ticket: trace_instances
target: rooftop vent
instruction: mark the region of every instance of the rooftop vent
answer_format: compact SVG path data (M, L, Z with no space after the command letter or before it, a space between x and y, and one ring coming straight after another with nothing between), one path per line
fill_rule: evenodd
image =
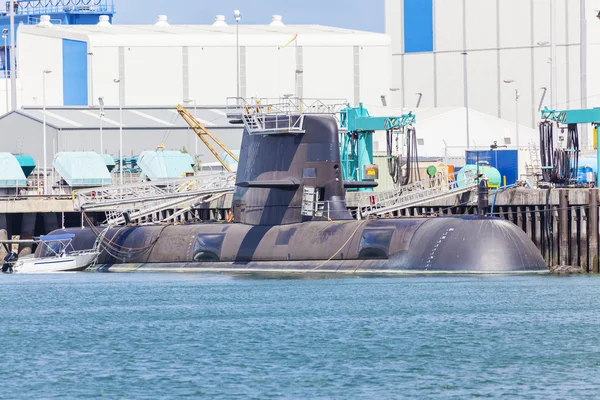
M228 26L226 22L225 21L225 16L223 15L216 15L214 19L214 21L213 26L218 27L224 27Z
M166 15L158 15L157 17L157 21L155 25L155 26L160 27L168 27L170 26L168 22L167 21L168 19Z
M285 26L282 21L282 16L280 15L272 15L272 20L270 24L270 26L275 27L281 27Z
M52 27L52 24L50 20L50 16L48 15L41 15L40 18L39 23L36 25L39 27Z
M109 16L105 15L101 15L100 17L99 15L99 21L97 24L97 26L103 26L101 27L111 26L110 20Z

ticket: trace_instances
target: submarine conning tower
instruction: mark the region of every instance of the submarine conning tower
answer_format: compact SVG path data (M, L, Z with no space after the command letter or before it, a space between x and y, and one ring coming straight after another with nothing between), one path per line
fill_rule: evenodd
M282 115L265 116L261 123L253 122L263 129L251 129L247 120L243 134L233 201L234 221L252 225L278 225L325 219L338 220L349 220L353 219L346 207L344 187L340 159L338 123L332 115L316 114ZM292 129L268 129L272 126L294 127Z

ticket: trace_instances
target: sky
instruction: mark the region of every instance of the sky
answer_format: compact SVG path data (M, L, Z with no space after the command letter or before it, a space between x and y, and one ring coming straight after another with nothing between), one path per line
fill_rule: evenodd
M157 14L166 14L170 23L175 24L212 24L215 15L224 14L228 23L233 21L233 10L238 9L242 12L242 24L262 24L269 23L273 14L283 15L283 22L289 24L316 24L376 32L384 32L384 0L229 0L114 0L116 10L115 23L122 24L146 24L155 23Z

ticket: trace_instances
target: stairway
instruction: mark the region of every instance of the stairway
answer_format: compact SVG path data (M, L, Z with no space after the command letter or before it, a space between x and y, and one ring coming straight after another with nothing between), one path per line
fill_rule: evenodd
M358 213L359 219L371 216L383 216L410 207L472 191L477 188L477 178L474 172L468 171L461 175L459 180L459 173L455 173L447 175L441 175L416 182L390 190L381 192L376 192L364 196L359 200Z

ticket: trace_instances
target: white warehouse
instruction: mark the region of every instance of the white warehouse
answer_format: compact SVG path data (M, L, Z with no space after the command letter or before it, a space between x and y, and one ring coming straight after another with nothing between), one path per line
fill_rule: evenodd
M312 25L284 25L280 16L274 16L269 25L228 25L223 16L216 16L213 25L169 26L166 16L160 16L156 25L111 25L103 16L98 25L53 25L44 20L37 26L21 25L18 32L18 72L22 88L20 105L41 105L45 78L46 104L54 106L75 106L98 105L98 97L103 97L106 104L136 106L173 105L186 100L197 105L221 105L238 93L236 68L239 64L239 97L275 98L287 95L309 98L328 98L345 99L352 103L381 104L381 96L389 92L391 75L390 70L391 41L388 35Z
M418 102L420 107L466 107L513 122L517 119L520 125L534 127L540 118L539 105L560 109L600 107L600 75L592 73L600 61L600 22L596 18L600 9L600 0L385 0L386 32L392 37L392 86L391 101L394 106L414 108ZM592 141L584 134L582 140L584 146Z

